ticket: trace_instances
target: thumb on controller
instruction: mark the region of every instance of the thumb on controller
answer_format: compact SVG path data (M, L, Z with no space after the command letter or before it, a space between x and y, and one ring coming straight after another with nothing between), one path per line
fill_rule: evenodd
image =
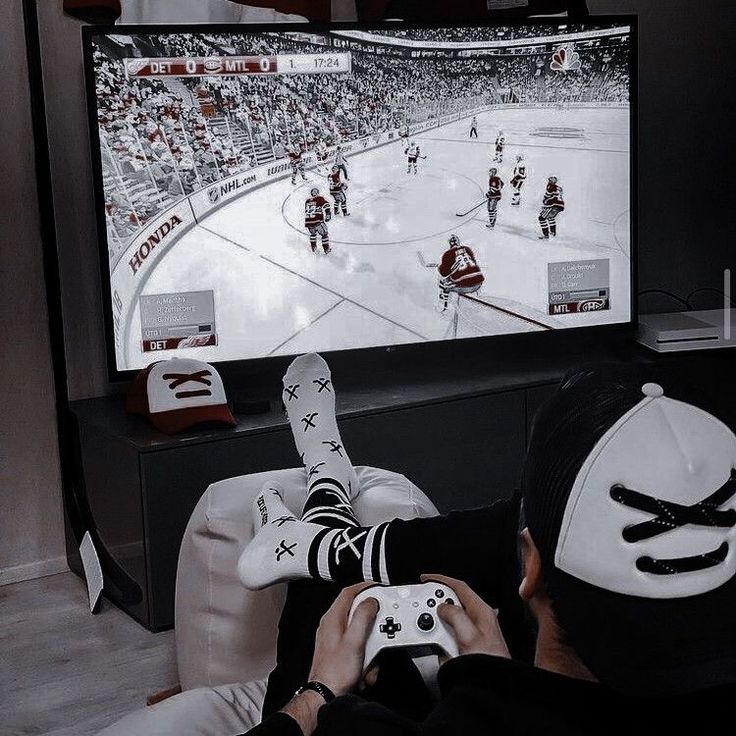
M474 639L477 634L476 628L469 616L461 607L442 603L437 610L438 616L452 629L460 649L462 650L463 645L467 645Z
M367 640L378 613L379 607L378 601L374 598L370 597L360 603L355 610L345 635L356 641L364 644Z

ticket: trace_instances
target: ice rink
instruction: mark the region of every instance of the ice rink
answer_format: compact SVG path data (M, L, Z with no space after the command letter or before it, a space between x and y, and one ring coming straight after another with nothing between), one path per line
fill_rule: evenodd
M329 224L333 252L312 254L303 221L304 203L314 185L329 199L325 168L307 170L308 181L292 186L290 178L265 186L220 208L180 238L152 272L143 290L144 295L214 289L219 346L194 350L198 359L224 360L489 335L628 321L630 308L629 111L622 109L515 109L480 114L478 139L469 139L470 118L413 137L423 149L418 175L407 174L404 140L349 157L349 218L335 217ZM609 258L612 294L610 311L552 317L548 313L547 265L551 262ZM438 293L436 268L452 232L474 250L487 280L477 296L484 304L463 299L444 316L435 311ZM499 174L506 184L495 230L488 230L485 204L465 218L456 215L483 201L499 129L508 140ZM540 241L538 218L547 177L555 174L564 190L566 209L558 218L558 238ZM134 368L151 362L153 355L141 353L140 315L136 307L127 339L128 361ZM518 152L524 154L529 174L520 207L512 207L510 181ZM572 128L574 137L550 137L548 128ZM167 357L192 354L192 350L166 352Z

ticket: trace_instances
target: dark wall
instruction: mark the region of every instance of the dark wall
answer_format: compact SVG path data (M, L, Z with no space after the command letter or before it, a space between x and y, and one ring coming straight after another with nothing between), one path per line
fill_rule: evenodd
M732 93L734 43L732 30L736 24L736 9L731 0L588 0L593 13L639 13L641 21L640 260L642 289L663 288L684 296L697 287L722 288L723 269L736 264L731 254L736 242L729 183L733 118L727 111ZM60 3L39 3L47 91L47 102L55 186L70 391L73 399L104 394L110 390L106 377L95 227L81 63L80 23L61 14ZM676 305L665 299L648 297L641 303L644 311L669 311Z
M0 490L0 586L20 580L55 573L65 569L60 475L56 428L55 400L43 268L43 255L37 198L33 139L29 133L31 126L31 109L21 0L6 0L0 4L0 26L2 33L0 44L0 99L3 105L0 120L0 203L0 312L4 317L6 334L0 349Z
M736 4L729 0L587 0L592 13L639 13L640 25L640 289L662 288L684 296L697 287L723 288L723 269L736 267L736 225L732 192L734 117L729 109L733 107ZM676 311L677 306L665 299L647 298L641 302L644 311ZM700 300L698 306L709 307L708 301Z

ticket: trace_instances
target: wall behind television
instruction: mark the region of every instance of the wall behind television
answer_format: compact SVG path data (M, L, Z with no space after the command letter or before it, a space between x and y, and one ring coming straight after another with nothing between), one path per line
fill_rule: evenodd
M736 8L732 0L710 0L706 3L684 0L653 3L648 0L588 0L593 13L638 12L641 25L641 128L640 167L641 289L662 288L683 295L698 287L722 288L723 269L733 265L734 227L729 191L732 121L726 110L732 85L734 40L729 30L736 22ZM39 8L61 269L70 395L73 400L110 393L106 372L101 298L81 56L80 23L63 15L59 2L40 2ZM644 310L667 311L675 306L665 299L646 299Z
M43 272L43 255L37 200L30 104L21 0L4 0L0 5L0 69L0 99L3 105L0 120L0 159L2 166L0 185L0 311L4 317L5 327L0 354L0 576L0 585L65 570L59 460L57 448L55 400Z

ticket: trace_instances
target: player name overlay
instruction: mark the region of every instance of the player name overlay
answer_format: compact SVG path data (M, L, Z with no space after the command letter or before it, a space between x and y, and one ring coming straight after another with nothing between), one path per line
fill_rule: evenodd
M349 73L352 69L352 57L350 53L317 54L256 56L236 56L187 58L127 59L125 64L126 74L130 77L182 77L215 76L276 75Z

